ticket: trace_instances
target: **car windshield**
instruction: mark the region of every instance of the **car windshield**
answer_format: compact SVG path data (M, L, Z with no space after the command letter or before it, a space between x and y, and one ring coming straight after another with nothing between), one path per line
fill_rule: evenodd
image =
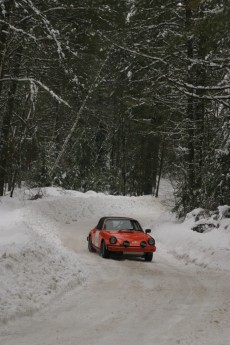
M104 229L107 230L126 230L139 231L143 231L140 225L136 220L130 219L122 219L116 218L118 219L108 218L110 219L106 219L104 223Z

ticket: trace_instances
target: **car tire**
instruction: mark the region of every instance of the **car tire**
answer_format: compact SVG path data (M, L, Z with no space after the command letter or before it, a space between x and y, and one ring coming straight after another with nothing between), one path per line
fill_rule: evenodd
M92 244L92 240L91 235L88 240L88 248L89 252L95 252L95 250Z
M150 253L145 253L144 257L145 259L145 261L150 262L151 262L153 257L153 253L152 252Z
M107 249L104 241L101 242L100 250L100 254L102 257L103 258L109 258L109 251Z

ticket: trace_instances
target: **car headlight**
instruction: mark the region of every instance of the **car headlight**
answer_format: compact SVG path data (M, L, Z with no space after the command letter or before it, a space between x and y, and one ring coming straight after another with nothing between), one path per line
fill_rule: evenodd
M111 244L116 244L117 240L118 239L114 236L111 236L109 240Z
M149 245L155 245L155 241L154 238L150 237L148 240Z
M144 248L146 247L147 243L144 241L143 240L140 244L141 247Z

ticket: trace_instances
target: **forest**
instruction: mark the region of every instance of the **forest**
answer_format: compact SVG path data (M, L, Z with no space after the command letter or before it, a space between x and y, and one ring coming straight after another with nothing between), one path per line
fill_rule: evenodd
M32 0L0 0L0 197L8 193L12 196L15 188L25 184L30 188L55 185L63 188L83 191L92 190L118 195L158 195L161 176L166 176L171 180L175 193L175 211L180 218L197 206L212 210L219 205L230 204L230 0Z

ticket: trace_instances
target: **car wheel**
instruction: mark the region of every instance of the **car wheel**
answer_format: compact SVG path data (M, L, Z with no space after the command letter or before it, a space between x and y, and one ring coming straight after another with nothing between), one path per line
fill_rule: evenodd
M153 257L153 253L152 252L150 253L145 253L144 257L145 259L145 261L150 262L151 262Z
M91 235L88 240L88 248L89 252L95 252L95 250L92 244L92 240Z
M104 258L109 258L109 251L107 249L104 241L101 242L100 251L100 255Z

